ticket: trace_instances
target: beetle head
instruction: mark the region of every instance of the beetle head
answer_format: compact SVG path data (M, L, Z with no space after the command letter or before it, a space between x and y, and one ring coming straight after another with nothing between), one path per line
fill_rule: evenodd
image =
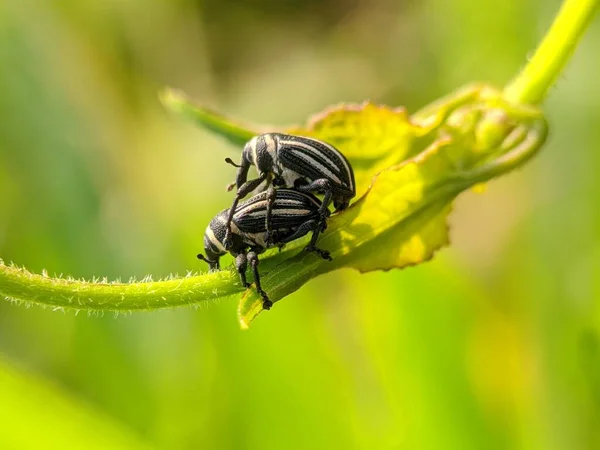
M248 163L254 165L259 173L268 173L272 171L274 162L277 158L276 154L277 150L277 144L275 140L274 135L270 133L260 135L256 136L246 143L242 152L243 158Z
M226 233L225 222L227 209L218 214L209 224L206 229L204 237L204 241L205 255L199 254L198 258L208 263L211 271L220 269L219 258L227 252L223 243Z

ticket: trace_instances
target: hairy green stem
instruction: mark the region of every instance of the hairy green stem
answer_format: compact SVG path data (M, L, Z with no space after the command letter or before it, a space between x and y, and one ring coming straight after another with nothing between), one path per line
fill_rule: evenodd
M505 98L511 102L526 104L538 104L542 102L547 92L563 69L593 17L600 0L565 0L553 24L532 58L529 62L511 83L505 88Z
M145 281L129 283L115 283L56 278L31 273L24 269L0 263L0 296L4 296L8 299L64 309L93 311L118 311L149 310L201 303L234 294L244 291L233 272L229 270L199 275L155 281Z

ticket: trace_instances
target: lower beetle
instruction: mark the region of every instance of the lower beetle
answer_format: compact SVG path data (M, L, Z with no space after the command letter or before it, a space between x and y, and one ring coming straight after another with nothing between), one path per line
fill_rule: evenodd
M198 258L208 263L211 271L220 269L219 258L228 252L235 257L235 266L239 274L242 285L246 287L250 286L246 279L246 270L249 262L252 269L257 291L263 297L263 309L270 309L272 303L261 286L258 268L259 260L257 255L270 247L282 247L287 243L304 236L312 231L311 240L304 250L316 253L324 259L331 260L330 252L315 247L316 242L320 233L326 228L326 223L321 220L321 201L310 193L304 193L289 189L280 189L275 192L275 200L271 203L267 192L260 193L239 204L231 216L231 246L226 248L224 242L227 231L229 209L223 210L212 219L206 229L204 239L205 255L199 253ZM265 219L269 208L271 213L271 230L269 243ZM330 215L327 209L326 216Z

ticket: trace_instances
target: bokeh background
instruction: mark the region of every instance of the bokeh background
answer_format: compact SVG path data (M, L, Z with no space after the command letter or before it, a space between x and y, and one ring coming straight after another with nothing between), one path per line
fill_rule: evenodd
M362 275L346 270L315 279L254 322L249 332L238 329L235 300L200 307L114 317L67 313L0 303L0 449L140 448L183 449L600 449L600 185L596 179L600 164L600 24L596 20L545 105L553 132L543 152L524 168L490 184L484 195L468 191L458 199L451 220L453 245L429 263L405 270ZM235 174L222 160L240 150L163 111L156 94L166 84L183 90L196 100L250 122L283 125L297 123L334 102L365 100L408 107L410 111L466 83L479 80L504 85L526 61L559 7L559 0L408 0L172 0L63 0L0 0L0 257L39 272L124 279L205 269L196 259L206 222L232 199L224 188Z

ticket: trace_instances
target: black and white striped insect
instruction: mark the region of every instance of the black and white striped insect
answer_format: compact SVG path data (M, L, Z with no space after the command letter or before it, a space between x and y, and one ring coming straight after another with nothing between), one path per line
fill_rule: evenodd
M212 270L220 269L219 258L228 252L235 257L235 266L239 274L242 285L246 287L250 286L246 279L246 270L249 262L252 269L257 290L263 299L263 307L268 310L272 304L267 295L262 289L258 269L259 260L258 255L269 247L282 246L311 232L313 233L310 241L304 250L316 253L324 259L331 260L329 252L316 247L316 242L320 233L325 229L326 225L321 219L321 201L310 193L304 193L289 189L278 189L271 207L271 242L267 242L267 231L265 225L265 219L270 202L266 192L260 193L237 205L231 216L231 244L229 248L224 245L230 209L223 210L215 216L206 228L204 239L205 255L199 254L198 258L207 262Z
M225 161L238 168L235 184L230 185L229 189L237 186L237 192L227 222L227 235L224 241L227 247L232 244L229 233L233 231L229 227L238 203L241 199L264 183L263 190L267 190L268 198L271 203L275 197L275 187L292 188L298 191L325 194L320 208L321 222L326 220L329 205L332 201L336 212L348 207L350 201L356 194L354 171L347 159L335 148L331 145L316 139L279 133L268 133L253 137L244 147L239 166L228 157ZM267 241L271 239L270 235L272 214L269 206L265 216L267 235ZM247 180L249 168L252 164L256 167L259 177L252 180Z

